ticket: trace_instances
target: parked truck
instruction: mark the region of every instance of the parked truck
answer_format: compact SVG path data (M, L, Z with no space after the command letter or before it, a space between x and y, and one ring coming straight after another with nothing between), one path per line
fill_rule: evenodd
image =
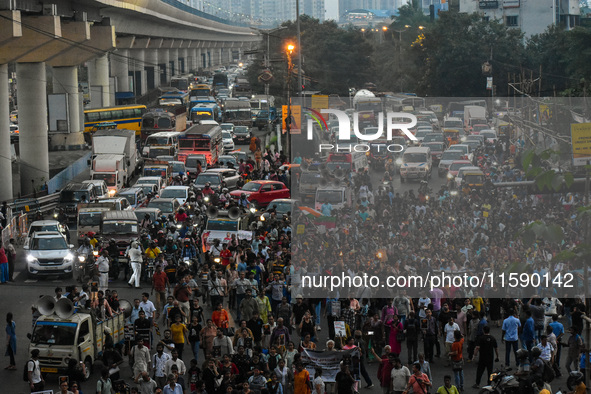
M142 159L138 152L135 140L135 131L131 130L117 129L110 129L108 130L100 130L94 133L93 138L93 150L91 171L91 175L98 173L106 173L105 177L109 178L110 182L106 181L109 187L118 190L124 186L141 169ZM105 179L96 174L92 179ZM117 183L117 179L121 179L123 183Z
M69 360L73 359L84 363L86 368L86 378L90 377L94 361L99 359L102 355L107 336L110 335L115 346L125 341L125 317L131 312L131 308L127 308L125 312L113 311L112 317L100 320L87 309L77 309L69 299L64 298L56 302L52 296L44 296L37 301L36 306L42 315L38 318L33 329L33 333L28 335L31 341L29 347L29 353L35 349L39 350L39 361L41 373L62 374L66 372ZM126 300L120 300L121 305L130 305Z
M236 126L249 126L251 123L251 107L249 101L234 99L229 98L225 101L223 115L223 121L225 122L234 124Z

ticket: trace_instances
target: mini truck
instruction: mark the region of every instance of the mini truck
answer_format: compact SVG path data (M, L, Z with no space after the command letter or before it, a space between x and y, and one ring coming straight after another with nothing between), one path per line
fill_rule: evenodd
M36 322L30 340L29 353L35 349L39 350L39 362L42 373L64 373L67 369L69 359L74 359L85 364L86 368L86 378L90 377L94 361L102 356L106 337L105 328L109 327L114 344L124 343L125 333L125 312L113 313L113 316L102 321L98 320L90 314L90 310L75 309L71 301L67 299L61 299L57 302L50 296L46 296L39 299L36 306L42 314Z

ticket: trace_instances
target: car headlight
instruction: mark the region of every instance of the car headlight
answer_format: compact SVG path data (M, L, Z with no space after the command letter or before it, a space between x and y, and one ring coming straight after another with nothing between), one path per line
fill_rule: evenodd
M31 263L38 261L37 258L31 255L27 255L27 261Z
M64 258L65 261L72 261L74 259L74 255L72 253L68 253Z
M451 180L452 179L455 177L450 173L448 173L447 176L447 178Z
M401 158L397 158L399 159L396 159L396 164L401 165L403 164L403 160Z

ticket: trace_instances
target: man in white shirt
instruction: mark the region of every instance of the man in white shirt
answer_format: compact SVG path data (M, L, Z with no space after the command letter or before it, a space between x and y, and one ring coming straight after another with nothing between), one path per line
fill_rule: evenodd
M96 262L99 274L99 289L104 291L108 289L109 269L109 257L108 250L104 249L101 254L98 258Z
M127 250L126 255L129 259L132 269L133 273L128 283L130 287L140 288L141 267L143 260L142 256L142 252L137 241L133 241L129 249Z
M407 367L402 365L399 358L394 358L393 363L394 367L391 372L392 392L396 394L403 393L406 389L409 379L411 375L410 371Z
M545 361L552 363L553 358L554 354L554 349L553 345L549 342L546 335L541 335L540 340L541 338L541 342L536 346L541 350L540 358Z
M166 383L167 379L166 370L166 363L171 360L171 356L164 352L164 347L161 343L156 346L157 351L152 357L152 367L154 372L155 380L157 381L158 387L162 388Z
M145 313L147 319L152 323L153 321L154 311L155 313L156 309L153 303L149 299L149 293L145 292L142 295L142 300L140 303L140 307Z
M460 331L460 328L458 324L454 322L454 321L453 317L450 317L448 323L443 328L445 339L446 356L448 356L451 350L451 347L455 339L454 335L455 331Z
M418 304L419 310L419 317L421 318L425 318L426 316L426 310L431 303L431 299L428 297L420 297L419 300Z

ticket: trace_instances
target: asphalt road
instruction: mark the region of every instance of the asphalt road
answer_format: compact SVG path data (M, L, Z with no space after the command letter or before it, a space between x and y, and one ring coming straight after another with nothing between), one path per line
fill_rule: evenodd
M22 369L24 364L28 359L28 341L26 334L31 332L31 306L40 295L53 295L55 286L63 287L74 284L73 280L63 280L55 278L50 278L39 280L28 280L24 271L25 263L25 257L23 250L18 250L15 282L0 286L0 296L2 300L0 312L4 317L7 312L13 312L17 334L17 371L9 371L0 368L0 380L9 393L13 394L28 393L28 385L22 381ZM130 289L123 280L123 278L111 283L109 288L118 290L120 299L132 300L140 297L142 290ZM443 382L443 376L447 374L453 375L451 368L443 366L447 363L443 358L436 358L432 370L435 387L439 387ZM465 364L465 393L476 393L479 391L471 388L475 381L476 364ZM84 393L94 393L100 370L100 363L97 364L89 381L82 383ZM375 387L371 389L361 389L362 393L380 392L379 383L376 377L377 363L369 363L368 372L373 381ZM401 184L397 176L394 182L395 190L402 191L413 189L418 189L419 182L412 182ZM323 318L321 324L322 330L319 334L318 348L322 350L327 339L327 321ZM435 193L444 182L444 178L438 178L435 171L429 183ZM491 332L497 339L500 345L499 352L503 361L505 353L504 348L500 343L501 329L493 327ZM46 381L46 389L58 390L57 376L49 376ZM122 367L122 378L130 382L131 372L126 362ZM560 387L565 388L566 377L555 380L552 386L555 390ZM376 173L371 176L375 184L381 177L381 173ZM403 344L402 360L406 363L406 345ZM189 365L190 357L186 351L185 363ZM8 358L4 358L4 366L8 366ZM143 284L145 292L149 288L148 284ZM207 310L205 316L210 317L211 311ZM422 351L423 344L419 342L419 351ZM239 146L238 148L249 150L247 146ZM366 386L363 380L362 387Z

